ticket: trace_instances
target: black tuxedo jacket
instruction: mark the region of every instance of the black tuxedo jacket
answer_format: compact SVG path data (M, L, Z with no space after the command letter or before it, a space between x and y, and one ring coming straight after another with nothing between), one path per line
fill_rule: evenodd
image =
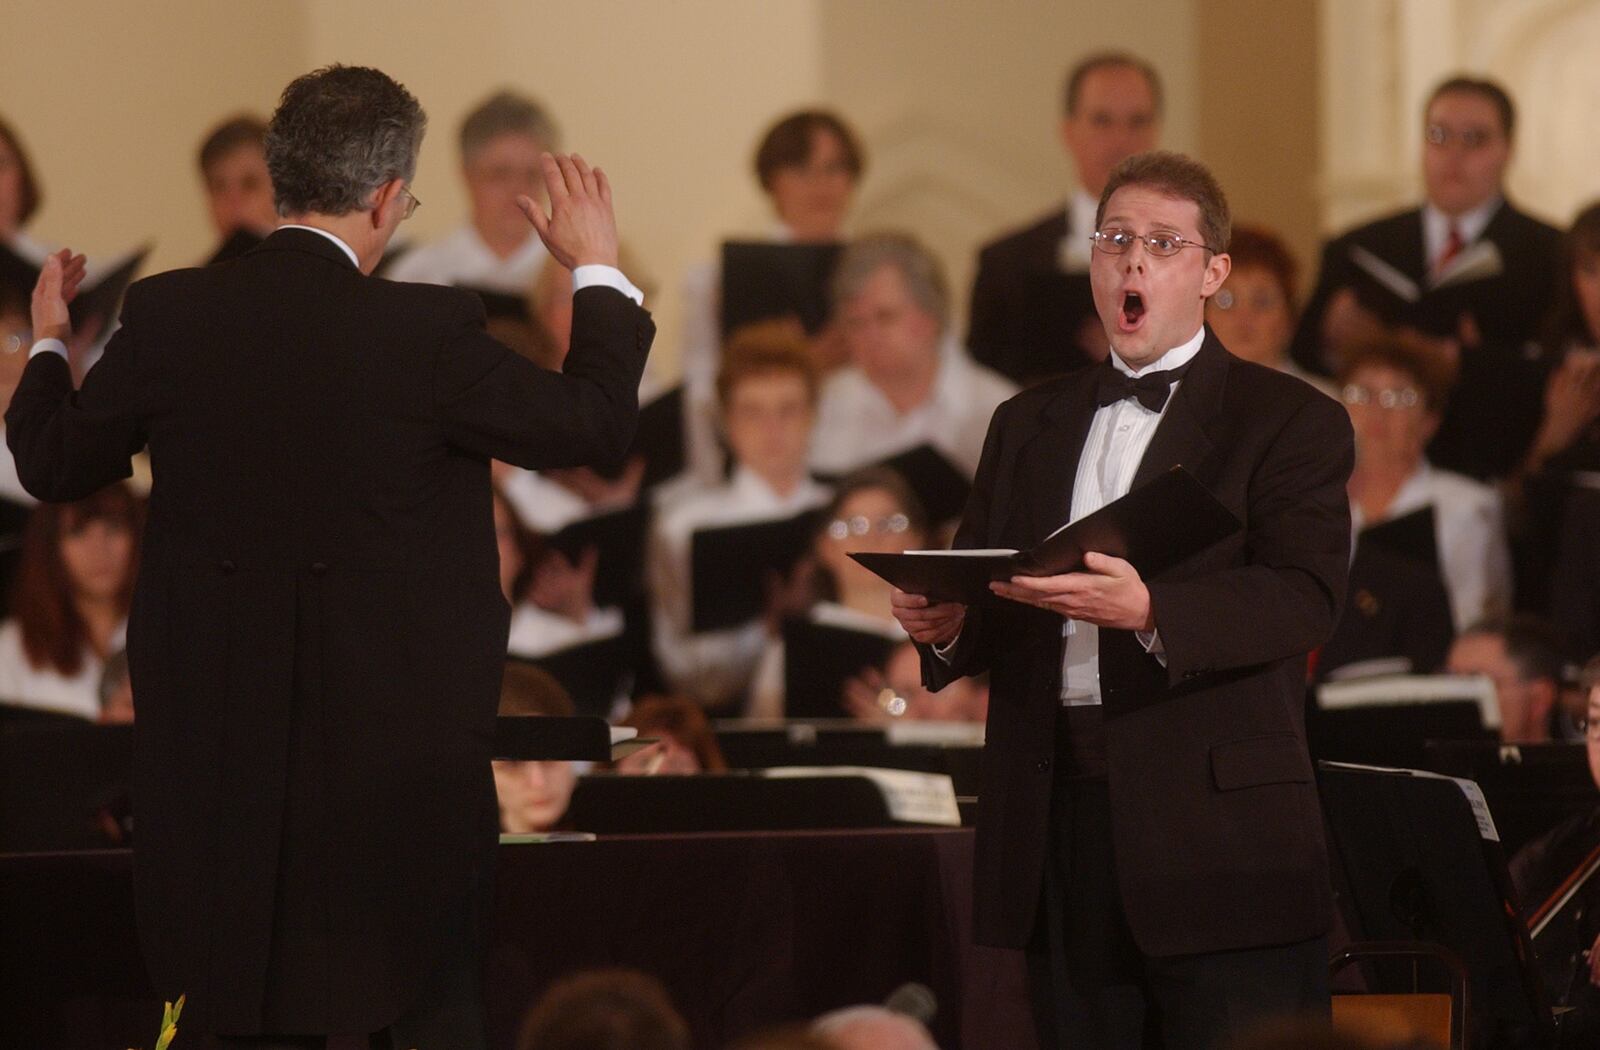
M1317 285L1305 307L1291 348L1292 357L1308 370L1325 374L1333 370L1320 340L1328 300L1341 289L1353 288L1364 304L1388 324L1413 327L1432 335L1455 336L1462 312L1470 312L1482 333L1483 345L1467 350L1441 426L1429 448L1430 460L1443 467L1482 478L1504 475L1521 460L1538 426L1543 411L1543 385L1551 363L1530 343L1552 306L1562 276L1561 232L1503 202L1480 236L1496 246L1504 263L1501 275L1437 289L1429 288L1421 209L1411 209L1351 230L1325 245ZM1379 290L1353 260L1351 249L1359 247L1392 265L1422 290L1416 303L1404 303Z
M1069 234L1065 204L1031 226L1002 237L981 249L971 298L967 347L977 361L1024 385L1067 372L1091 361L1080 345L1079 334L1085 322L1098 325L1088 274L1064 272L1059 261L1061 241ZM1070 231L1072 236L1088 237L1093 231Z
M1099 635L1107 769L1118 880L1132 933L1145 953L1161 956L1287 943L1320 935L1331 917L1328 867L1304 726L1306 653L1330 637L1344 595L1351 537L1345 483L1353 465L1353 439L1343 407L1294 378L1232 357L1209 332L1138 466L1134 486L1182 463L1246 524L1245 530L1147 581L1166 664L1147 653L1130 631L1103 629ZM991 696L979 802L976 874L977 934L984 943L1022 947L1034 932L1044 880L1063 645L1059 615L997 599L972 608L947 663L924 647L924 673L934 689L961 675L991 672ZM1088 369L1024 392L997 409L956 546L1027 549L1069 518L1077 465L1094 411L1094 370Z
M130 474L129 457L148 443L155 476L128 641L137 710L135 793L136 899L141 940L160 996L189 995L185 1024L228 1033L377 1031L401 1014L452 938L470 929L480 878L492 860L498 822L489 759L510 615L500 591L490 495L490 457L534 468L621 461L635 425L637 387L654 329L646 314L614 289L577 292L571 355L562 374L543 371L486 336L482 303L467 291L364 277L334 243L310 231L282 230L235 262L153 276L129 289L119 330L76 394L62 358L44 353L29 362L7 415L7 434L24 485L41 500L73 500Z

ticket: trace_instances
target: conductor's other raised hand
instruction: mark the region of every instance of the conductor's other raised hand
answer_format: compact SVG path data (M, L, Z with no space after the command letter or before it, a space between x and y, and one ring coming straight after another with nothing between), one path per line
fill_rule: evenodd
M84 276L86 263L85 256L72 254L69 248L47 256L34 290L31 305L33 335L36 340L49 339L69 340L72 332L68 306L76 295Z
M518 196L518 204L554 258L567 269L596 264L616 267L618 263L618 239L609 182L600 168L592 168L578 155L553 155L548 153L541 156L541 168L550 204L550 215L546 215L540 205L527 196Z

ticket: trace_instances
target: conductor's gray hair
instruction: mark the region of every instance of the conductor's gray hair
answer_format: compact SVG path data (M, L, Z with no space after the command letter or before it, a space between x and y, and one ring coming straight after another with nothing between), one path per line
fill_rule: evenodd
M371 195L385 183L398 178L409 183L413 177L427 119L416 98L392 78L373 68L332 65L297 78L286 87L266 132L266 159L274 187L276 208L280 217L306 213L341 215L369 209Z
M837 265L832 282L832 303L836 311L860 294L865 284L884 266L891 266L901 274L912 299L922 311L937 321L941 330L947 326L949 311L949 290L941 267L935 256L915 237L907 233L885 232L865 236L851 243L843 252Z

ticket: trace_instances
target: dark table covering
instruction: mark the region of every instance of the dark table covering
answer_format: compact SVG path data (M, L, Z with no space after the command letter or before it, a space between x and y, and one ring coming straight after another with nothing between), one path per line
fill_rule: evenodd
M1032 1050L1020 954L973 946L970 915L972 833L968 830L890 830L613 837L598 841L501 846L495 918L487 969L489 1015L494 1046L510 1048L524 1010L551 981L586 967L629 965L662 979L694 1032L697 1045L708 1050L768 1024L800 1020L842 1005L881 1000L903 982L928 984L940 1003L933 1030L942 1048ZM160 1013L138 959L132 912L131 855L125 851L0 856L0 1042L2 1046L116 1048L153 1046ZM180 1034L173 1050L201 1044Z

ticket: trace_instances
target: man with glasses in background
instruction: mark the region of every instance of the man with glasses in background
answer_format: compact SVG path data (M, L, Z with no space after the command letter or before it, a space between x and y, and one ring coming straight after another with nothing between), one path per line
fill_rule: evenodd
M167 272L132 285L107 351L75 391L64 353L82 256L50 257L32 301L35 345L5 420L22 483L41 500L73 501L130 474L129 457L148 444L155 476L127 642L137 697L135 886L140 938L157 997L188 996L183 1028L252 1050L320 1047L328 1034L363 1034L376 1049L471 1050L488 1045L478 976L498 825L490 756L510 615L501 591L490 487L491 458L532 468L620 462L636 426L636 391L654 328L619 270L609 182L577 157L542 158L552 214L524 198L525 219L574 278L572 349L560 374L543 370L487 336L482 302L465 291L372 279L389 239L418 205L410 187L427 118L407 89L376 69L332 65L291 82L264 141L281 224L260 246L225 266Z
M1112 173L1100 202L1090 273L1096 307L1111 348L1109 361L1030 388L997 409L955 547L1023 549L1181 463L1244 523L1243 530L1147 580L1126 560L1090 552L1081 571L991 584L1001 601L962 606L894 592L895 615L923 651L924 679L936 690L962 676L990 673L986 750L977 822L975 935L983 943L1026 949L1041 1047L1214 1048L1268 1015L1329 1013L1325 935L1332 915L1328 865L1304 726L1306 657L1332 634L1346 586L1351 528L1345 487L1354 459L1351 427L1338 403L1282 372L1234 358L1203 325L1204 305L1228 277L1229 210L1222 191L1206 168L1184 156L1157 152L1132 157Z
M1561 232L1515 208L1505 197L1505 175L1512 156L1516 112L1507 91L1493 81L1456 75L1435 88L1425 105L1421 165L1426 199L1422 205L1359 227L1329 242L1324 249L1318 282L1303 312L1291 353L1303 367L1320 374L1337 374L1347 350L1387 334L1401 338L1455 381L1444 419L1429 448L1430 459L1441 466L1484 480L1504 475L1520 462L1539 424L1548 364L1528 348L1557 291L1561 262Z

